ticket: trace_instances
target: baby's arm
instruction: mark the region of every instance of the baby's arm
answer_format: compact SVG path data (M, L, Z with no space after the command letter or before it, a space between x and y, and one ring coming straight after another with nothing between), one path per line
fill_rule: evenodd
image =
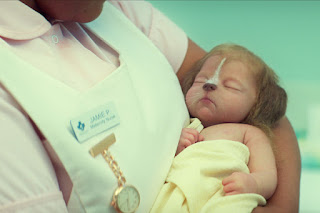
M224 186L224 190L227 196L228 195L243 193L256 193L261 195L267 199L271 197L274 192L276 188L277 182L277 177L275 160L271 146L269 138L259 129L253 126L245 125L248 127L244 134L244 143L249 149L250 153L250 157L248 165L251 174L236 172L224 179L222 183Z
M197 142L205 140L203 139L205 138L201 135L199 133L197 130L189 128L183 128L181 133L179 143L177 148L176 155L177 155L187 147Z

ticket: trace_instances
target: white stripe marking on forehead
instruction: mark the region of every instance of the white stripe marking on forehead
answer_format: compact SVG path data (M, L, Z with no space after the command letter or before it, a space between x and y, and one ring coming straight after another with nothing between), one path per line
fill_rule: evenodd
M217 85L219 81L219 77L221 69L226 59L227 58L223 58L220 63L219 65L215 71L215 72L214 76L206 81L206 83L216 84Z

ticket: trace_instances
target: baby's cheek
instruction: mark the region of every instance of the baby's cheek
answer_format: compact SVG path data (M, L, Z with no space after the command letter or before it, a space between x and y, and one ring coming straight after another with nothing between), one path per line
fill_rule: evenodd
M190 104L191 103L195 100L197 99L197 98L200 94L201 93L197 92L197 89L193 87L191 88L190 88L186 95L186 102Z
M189 110L189 106L190 107L192 102L192 98L191 93L188 92L186 95L185 99L186 103L186 104Z

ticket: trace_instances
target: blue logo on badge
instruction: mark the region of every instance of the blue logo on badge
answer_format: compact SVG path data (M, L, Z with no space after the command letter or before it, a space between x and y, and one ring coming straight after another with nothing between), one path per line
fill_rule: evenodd
M77 128L81 130L82 132L84 130L85 126L85 124L80 121L79 120Z

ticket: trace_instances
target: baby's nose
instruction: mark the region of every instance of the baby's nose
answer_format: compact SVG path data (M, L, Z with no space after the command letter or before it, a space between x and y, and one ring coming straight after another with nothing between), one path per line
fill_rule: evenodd
M209 91L217 89L217 85L215 84L210 83L206 83L203 85L203 89L206 91Z

